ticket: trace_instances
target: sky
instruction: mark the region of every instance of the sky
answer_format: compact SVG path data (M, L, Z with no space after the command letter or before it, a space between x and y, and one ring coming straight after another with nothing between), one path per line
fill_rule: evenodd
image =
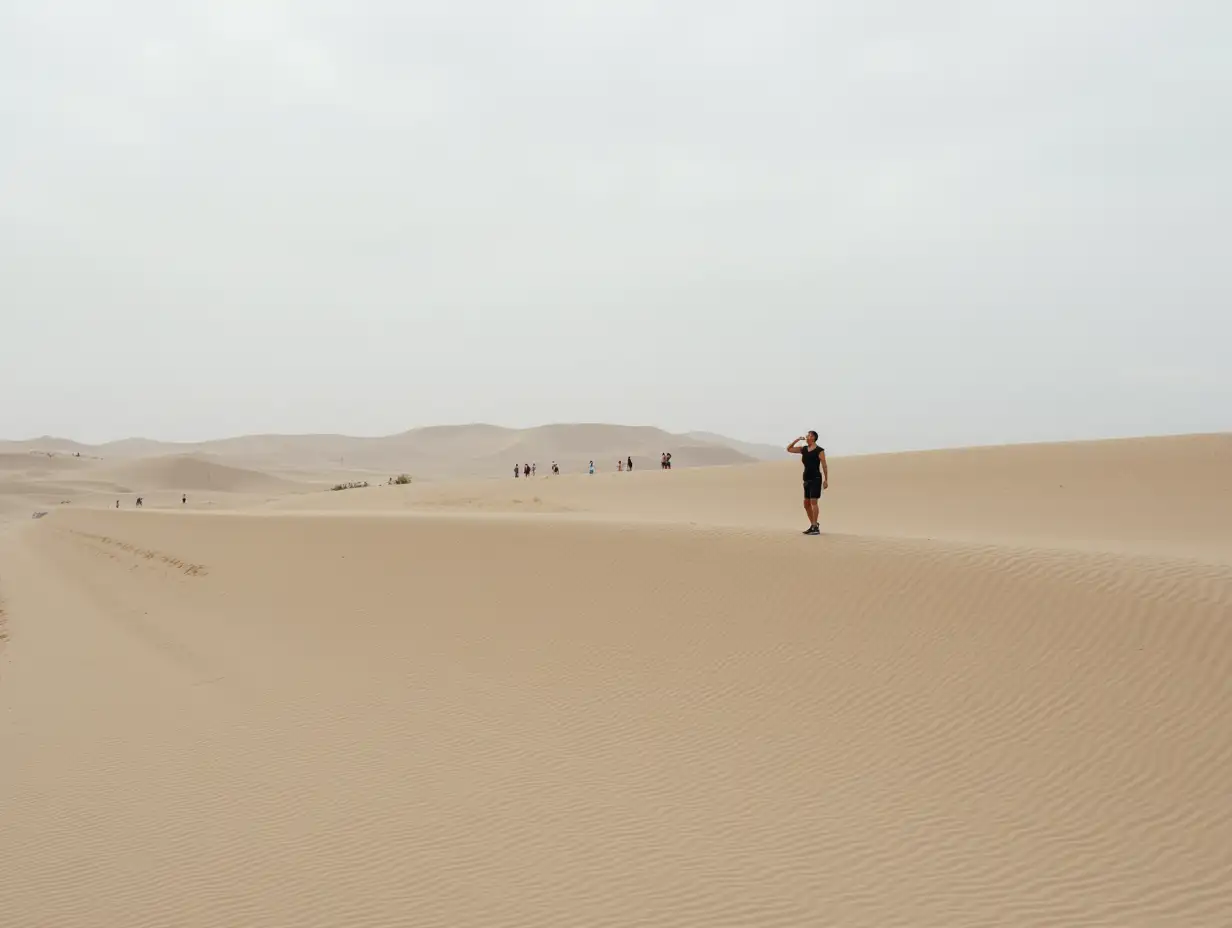
M94 442L132 436L188 441L254 432L380 434L440 423L616 422L715 432L779 444L815 427L829 448L850 452L1232 429L1232 3L1195 0L860 0L701 0L348 1L5 0L0 6L0 439L50 434Z

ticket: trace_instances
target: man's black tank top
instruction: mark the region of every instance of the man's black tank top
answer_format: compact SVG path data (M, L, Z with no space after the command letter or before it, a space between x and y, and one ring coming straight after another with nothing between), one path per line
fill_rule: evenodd
M803 469L803 479L807 481L810 480L818 480L822 479L820 460L823 449L818 446L811 450L806 447L802 453Z

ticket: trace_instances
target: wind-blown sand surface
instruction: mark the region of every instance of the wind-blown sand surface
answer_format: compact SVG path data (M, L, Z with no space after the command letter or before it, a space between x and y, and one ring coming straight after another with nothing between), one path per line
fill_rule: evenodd
M820 538L802 539L797 464L522 480L465 481L290 496L270 504L264 482L233 512L112 511L63 505L41 520L10 523L0 535L0 583L9 634L0 651L0 923L35 926L626 926L959 926L990 925L1223 926L1232 916L1232 437L1201 437L834 459Z

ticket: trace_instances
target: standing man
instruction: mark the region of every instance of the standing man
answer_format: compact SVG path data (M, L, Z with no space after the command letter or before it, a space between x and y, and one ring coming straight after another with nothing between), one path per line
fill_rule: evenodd
M819 535L819 500L824 489L828 488L828 468L824 449L817 444L818 432L810 430L806 436L795 439L786 449L790 453L802 455L803 470L804 508L810 520L810 527L802 534L809 535ZM800 442L805 442L805 446L801 447Z

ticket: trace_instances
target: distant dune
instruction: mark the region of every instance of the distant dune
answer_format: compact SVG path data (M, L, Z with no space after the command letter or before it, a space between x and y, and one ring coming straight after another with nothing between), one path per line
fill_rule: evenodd
M502 475L511 472L514 463L536 463L547 466L554 458L563 469L580 471L593 459L600 468L615 468L616 459L633 456L638 467L656 466L661 452L671 451L675 468L746 463L757 459L739 448L742 443L716 436L707 438L669 433L657 428L600 424L557 424L519 430L475 423L471 425L427 427L376 439L330 435L257 435L183 444L130 439L92 447L50 438L26 442L0 442L0 452L77 451L109 459L176 454L206 455L233 466L284 473L363 472L373 475L407 473L423 478Z
M65 505L110 507L118 500L125 506L132 505L138 496L144 497L145 506L178 505L184 493L192 493L194 505L242 505L319 489L321 483L299 482L255 470L235 467L195 455L168 455L128 460L113 460L38 453L14 454L0 454L0 520L25 517L32 509Z
M132 492L175 491L196 491L211 490L232 493L266 493L289 492L294 488L293 482L258 471L235 467L195 455L169 455L121 462L98 470L97 474Z
M43 436L38 438L20 441L0 440L0 454L22 454L31 453L64 455L71 456L78 453L83 455L96 449L95 447L70 440L49 436Z
M295 482L198 454L112 459L34 473L12 464L0 474L0 693L0 922L75 928L379 925L702 928L720 925L1215 928L1232 912L1232 826L1227 775L1232 756L1232 550L1232 434L849 457L833 454L820 538L803 538L799 460L594 475L468 477L312 493L319 445ZM663 435L564 427L531 434L465 426L406 436L402 450L423 460L488 461L546 448L563 458L603 441L654 448ZM118 510L100 488L121 481L147 489L156 505ZM300 440L240 439L246 455L272 454L291 470ZM67 505L31 505L37 495L78 487L86 495Z
M791 436L785 437L783 445L775 445L747 442L715 433L702 431L691 431L684 436L697 441L728 447L738 451L752 458L762 460L776 460L781 458L784 452L784 447Z
M660 453L671 450L676 469L749 462L752 458L725 445L675 435L656 428L593 424L562 424L515 430L481 424L422 428L378 439L331 435L255 435L188 444L158 442L137 437L95 446L49 437L19 442L0 442L0 517L12 519L31 509L59 505L70 499L74 505L129 505L143 495L146 506L167 504L171 500L156 495L193 493L195 502L209 507L246 505L244 495L265 497L309 491L318 486L354 482L384 483L389 477L407 473L418 481L510 475L514 464L536 463L545 473L555 459L565 473L582 473L593 459L599 472L615 469L617 460L632 456L638 469L657 468Z
M37 452L0 452L0 472L20 472L28 474L35 474L65 471L79 471L90 467L91 463L89 459L76 457L71 454L53 454Z

